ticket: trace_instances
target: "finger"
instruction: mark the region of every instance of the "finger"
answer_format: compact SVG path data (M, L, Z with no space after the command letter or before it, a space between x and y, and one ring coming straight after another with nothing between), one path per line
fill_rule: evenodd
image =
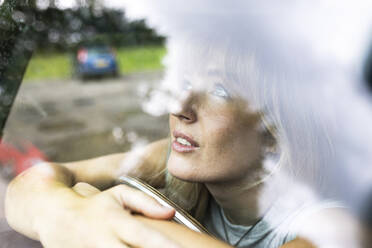
M164 219L169 219L173 217L175 213L175 209L163 206L153 198L140 191L125 185L118 185L109 190L113 193L117 200L126 207L135 212L137 212L151 218Z
M122 221L117 223L126 223L123 225L119 226L115 229L119 236L123 241L131 246L149 248L161 248L165 247L174 248L181 248L181 246L174 241L169 238L165 235L155 229L150 227L143 223L133 218L123 217Z
M89 184L81 182L75 184L72 189L79 194L86 197L94 195L100 192L100 190Z

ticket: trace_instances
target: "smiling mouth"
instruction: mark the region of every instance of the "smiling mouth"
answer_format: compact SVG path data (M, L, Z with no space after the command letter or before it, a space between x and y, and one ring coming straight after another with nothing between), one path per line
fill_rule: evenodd
M195 141L190 137L182 133L175 131L174 130L173 135L175 139L172 143L172 149L177 152L182 153L187 153L192 152L200 148L197 142Z

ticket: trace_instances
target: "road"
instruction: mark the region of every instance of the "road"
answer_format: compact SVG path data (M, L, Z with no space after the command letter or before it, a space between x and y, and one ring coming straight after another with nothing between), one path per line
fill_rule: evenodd
M141 106L149 91L158 85L162 77L162 72L153 72L126 76L116 79L101 80L84 82L74 80L62 81L24 83L19 92L6 126L4 134L4 141L22 150L23 143L30 142L42 151L49 160L61 162L79 160L126 150L140 142L150 142L168 135L168 127L167 116L154 117L143 112ZM1 179L0 184L0 199L4 199L7 182ZM3 215L3 205L1 200L0 209L0 219Z

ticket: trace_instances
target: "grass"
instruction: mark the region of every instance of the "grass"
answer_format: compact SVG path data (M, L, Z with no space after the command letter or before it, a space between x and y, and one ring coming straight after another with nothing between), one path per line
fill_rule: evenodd
M73 70L72 65L72 55L67 53L59 54L41 54L35 53L29 63L24 79L26 81L34 81L50 79L62 79L71 78ZM117 60L120 67L120 72L124 74L147 71L161 70L163 67L161 63L162 59L166 53L166 49L161 46L145 46L143 47L121 48L117 50Z
M47 79L55 79L59 78L63 79L71 77L72 73L71 57L67 54L34 54L29 63L26 72L24 79L26 81L32 80L33 81Z
M131 48L125 48L117 50L117 58L120 65L120 69L122 73L129 73L145 71L150 71L163 69L163 65L161 63L162 59L166 53L166 48L158 46L160 47L153 47Z

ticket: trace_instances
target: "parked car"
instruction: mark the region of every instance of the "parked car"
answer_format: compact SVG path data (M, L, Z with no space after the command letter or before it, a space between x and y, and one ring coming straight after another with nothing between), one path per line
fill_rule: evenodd
M97 46L83 46L78 49L76 54L75 63L75 71L76 75L80 78L85 79L89 77L102 76L118 76L118 65L115 53L113 49L108 46L102 45Z

